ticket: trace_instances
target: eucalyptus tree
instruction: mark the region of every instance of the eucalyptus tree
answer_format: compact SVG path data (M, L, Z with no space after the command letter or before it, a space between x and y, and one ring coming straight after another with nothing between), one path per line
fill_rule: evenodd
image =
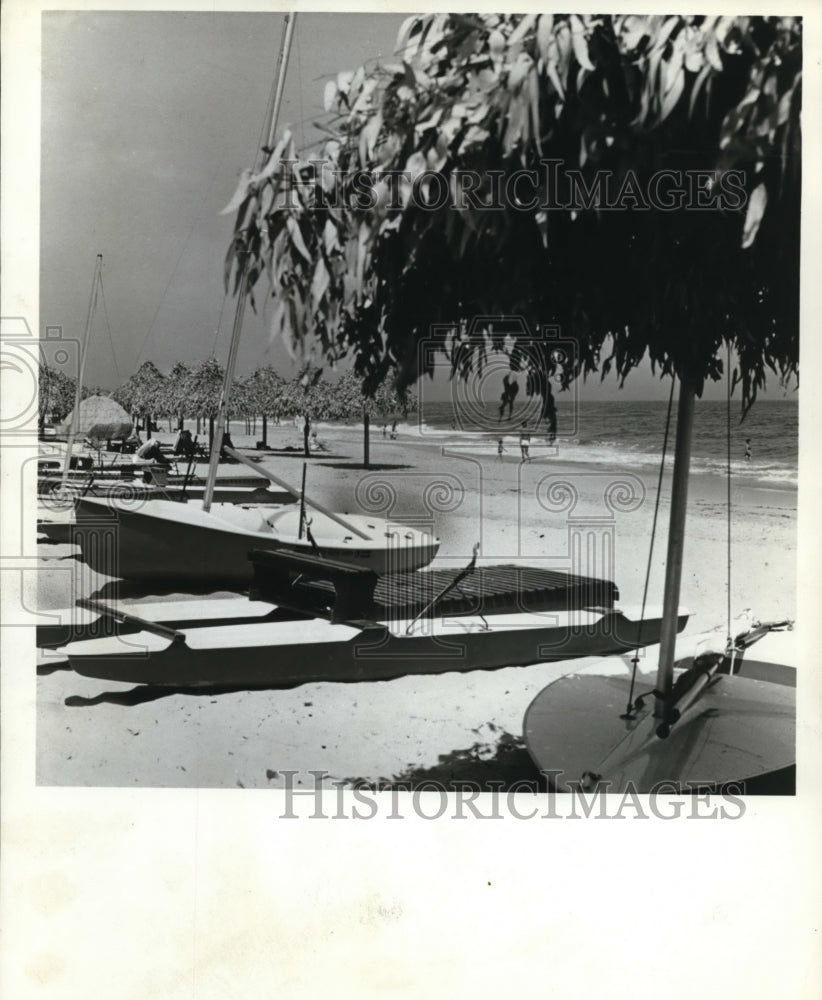
M433 370L437 351L447 351L456 374L469 377L494 349L508 352L512 369L527 371L527 390L542 396L548 423L554 423L552 386L565 387L580 374L614 370L622 380L647 356L655 370L680 376L696 393L723 374L723 343L736 354L744 408L752 403L769 369L784 380L798 373L798 307L802 19L791 17L551 15L543 14L435 14L407 19L400 34L398 62L341 73L325 87L332 134L315 163L298 163L291 134L285 133L258 173L246 172L232 204L238 214L227 258L227 277L248 267L248 290L266 273L271 281L273 331L295 347L318 342L329 361L353 353L369 393L396 367L400 389ZM481 336L465 336L464 321L497 315L524 317L528 334L495 333L490 323ZM532 332L536 326L574 338L575 350L561 356Z

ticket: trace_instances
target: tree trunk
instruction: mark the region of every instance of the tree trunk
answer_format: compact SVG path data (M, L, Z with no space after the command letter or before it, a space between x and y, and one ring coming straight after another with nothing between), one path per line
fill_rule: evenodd
M178 419L178 431L182 431L184 428L184 415L182 411L180 411Z
M304 445L304 457L310 457L309 441L310 427L310 419L308 415L305 415L303 431Z
M363 410L363 431L364 435L363 442L363 464L365 468L369 468L370 456L369 447L370 449L370 416L368 410Z
M213 448L214 430L214 417L209 415L208 422L209 448L209 454L211 454Z
M262 416L262 441L263 447L267 447L267 419L265 413Z

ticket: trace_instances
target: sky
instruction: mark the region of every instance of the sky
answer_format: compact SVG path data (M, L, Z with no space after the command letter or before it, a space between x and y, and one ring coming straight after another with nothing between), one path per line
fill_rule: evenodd
M280 44L284 16L278 13L52 12L43 15L41 174L40 333L82 339L97 253L103 254L103 294L95 311L85 378L86 385L116 386L148 359L166 373L178 359L192 364L213 354L225 361L235 304L223 294L223 263L232 232L233 214L220 215L234 192L241 171L254 163ZM390 61L403 14L299 14L279 125L292 125L298 147L308 155L322 134L311 122L322 115L323 87L328 79L367 60ZM282 344L270 341L265 313L246 310L237 373L271 363L287 376L295 370ZM602 384L596 376L583 387L583 398L667 399L668 385L646 367L634 372L622 390L613 377ZM706 389L706 398L724 399L724 383ZM775 383L771 398L784 396Z

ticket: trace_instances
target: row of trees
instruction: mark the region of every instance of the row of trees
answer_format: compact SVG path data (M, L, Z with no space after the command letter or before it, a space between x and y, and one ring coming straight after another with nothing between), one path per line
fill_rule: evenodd
M258 417L262 422L262 443L267 444L268 421L301 417L303 424L304 446L307 452L312 421L362 419L365 425L364 462L368 465L368 428L371 418L396 419L416 410L416 397L410 392L401 396L394 388L390 378L383 381L371 397L364 397L361 376L351 369L334 382L323 379L321 369L306 365L293 379L286 379L269 365L257 369L236 382L232 390L229 417L244 420L246 433L256 433ZM132 415L133 419L147 428L159 419L168 419L169 430L182 427L185 419L196 419L198 435L207 425L210 445L225 372L216 359L212 358L190 367L178 361L166 376L149 360L112 392L98 387L83 389L83 398L98 393L111 396ZM76 380L41 362L39 407L41 427L49 415L54 422L62 422L74 407Z

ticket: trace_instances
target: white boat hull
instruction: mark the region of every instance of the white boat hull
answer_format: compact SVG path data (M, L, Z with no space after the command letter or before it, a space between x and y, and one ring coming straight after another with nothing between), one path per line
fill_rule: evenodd
M109 576L136 580L167 581L192 581L244 587L250 584L253 574L248 554L251 549L313 553L315 549L307 536L299 537L299 505L272 510L265 508L246 509L226 504L214 504L208 513L196 504L157 500L132 504L86 497L77 499L74 538L80 546L84 561L96 571ZM414 570L429 564L438 551L439 541L430 534L379 519L352 515L345 520L369 536L365 540L322 514L313 514L311 530L314 541L323 555L382 574Z
M577 673L564 676L540 692L528 708L524 722L524 737L528 751L538 767L551 775L555 790L649 793L723 789L735 785L738 792L788 791L795 778L796 742L794 633L789 631L773 633L734 659L734 676L725 676L730 663L727 659L712 683L661 739L657 732L659 720L654 717L654 697L648 694L628 719L625 714L630 692L629 676L610 676ZM653 676L639 675L633 696L653 688ZM692 655L677 662L677 667L691 667Z

